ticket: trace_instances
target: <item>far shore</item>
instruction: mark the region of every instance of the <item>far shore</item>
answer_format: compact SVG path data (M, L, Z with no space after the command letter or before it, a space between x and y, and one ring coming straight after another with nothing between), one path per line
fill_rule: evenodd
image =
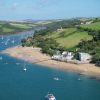
M90 75L98 77L100 77L100 68L95 66L94 64L75 64L63 62L51 60L51 57L48 55L41 53L41 52L40 48L27 47L17 46L15 47L9 48L5 50L4 50L0 53L6 54L10 55L9 56L17 58L23 60L33 63L39 64L40 65L44 65L42 66L47 67L59 69L63 70L68 71L68 70L77 72L83 74Z
M13 35L17 34L28 31L31 31L33 29L29 29L21 31L16 32L18 31L4 33L2 34L0 34L0 37L5 36Z

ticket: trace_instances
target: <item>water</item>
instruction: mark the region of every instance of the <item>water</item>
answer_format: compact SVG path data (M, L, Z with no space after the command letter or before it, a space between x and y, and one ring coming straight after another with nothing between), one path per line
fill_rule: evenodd
M27 62L10 57L8 55L0 54L0 58L1 56L2 58L0 61L0 100L44 100L45 95L49 92L54 94L57 100L100 100L100 80L98 79L90 78L89 76L81 75L78 74L73 72L57 70L58 69L52 69L44 67L42 67L39 65L32 64ZM3 40L0 37L0 50L3 50L9 47L16 46L14 45L19 45L20 43L21 38L27 35L27 34L30 35L34 32L32 31L30 32L25 32L22 34L18 34L9 36L5 36ZM4 41L4 42L8 39L9 41L7 45L4 45L4 43L1 42ZM15 41L15 43L10 42L14 39ZM23 70L23 69L25 66L27 70ZM10 41L9 39L10 37Z

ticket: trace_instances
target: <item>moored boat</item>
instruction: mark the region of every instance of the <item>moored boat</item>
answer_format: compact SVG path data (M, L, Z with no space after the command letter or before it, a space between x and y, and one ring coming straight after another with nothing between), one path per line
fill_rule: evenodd
M52 94L48 93L45 97L45 100L56 100L55 96Z

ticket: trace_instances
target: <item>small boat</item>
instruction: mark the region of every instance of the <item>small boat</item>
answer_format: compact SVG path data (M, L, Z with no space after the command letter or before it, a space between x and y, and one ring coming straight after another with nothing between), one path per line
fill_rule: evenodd
M14 38L11 42L14 44L15 42Z
M6 62L5 64L7 65L9 63Z
M25 68L22 70L26 71L28 69Z
M5 42L5 45L9 44L7 43L9 42Z
M8 38L7 41L10 41L10 38Z
M3 40L4 39L3 35L1 39Z
M2 60L3 59L1 55L0 60Z
M24 64L24 66L23 70L26 71L27 69L26 68L26 64Z
M57 77L55 77L54 80L59 81L57 80L61 80Z
M16 65L20 65L20 63L16 63Z
M45 97L45 100L56 100L55 96L52 94L48 93Z
M78 78L78 82L79 81L82 79Z

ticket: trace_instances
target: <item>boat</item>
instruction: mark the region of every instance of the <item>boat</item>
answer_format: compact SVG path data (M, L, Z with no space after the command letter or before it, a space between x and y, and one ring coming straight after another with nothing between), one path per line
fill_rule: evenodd
M23 70L26 71L27 69L26 68L26 64L24 64L24 66Z
M78 78L79 81L82 79Z
M0 60L2 60L3 59L1 55Z
M57 77L54 77L54 80L59 81L57 80L61 80Z
M26 71L28 69L25 68L22 70Z
M45 100L56 100L55 96L52 94L48 93L45 97Z
M3 40L4 39L3 35L1 39Z
M11 42L14 44L15 42L14 38Z

